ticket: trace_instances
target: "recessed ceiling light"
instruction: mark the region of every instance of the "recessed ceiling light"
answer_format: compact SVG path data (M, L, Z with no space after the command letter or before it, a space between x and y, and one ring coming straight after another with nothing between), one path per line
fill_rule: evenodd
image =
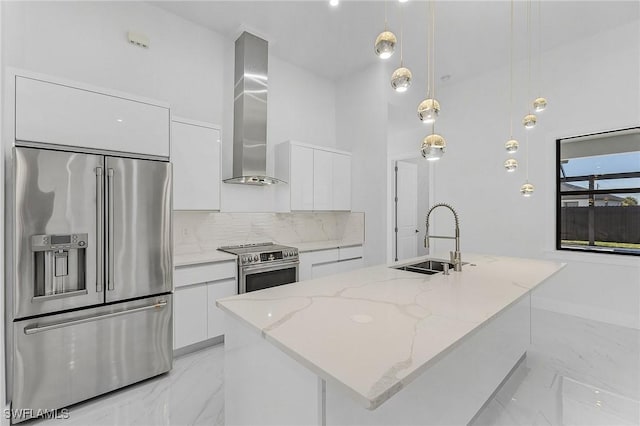
M409 0L397 0L401 3L405 3Z
M335 7L339 5L339 0L330 0L329 3L331 6Z

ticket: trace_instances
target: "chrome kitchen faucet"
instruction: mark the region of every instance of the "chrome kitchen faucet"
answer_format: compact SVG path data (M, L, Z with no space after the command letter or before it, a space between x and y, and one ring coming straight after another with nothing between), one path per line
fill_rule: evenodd
M462 271L462 265L460 247L460 240L459 219L456 210L450 205L443 203L439 203L430 208L426 216L426 231L424 241L424 247L429 249L429 239L433 238L446 239L455 239L455 252L450 250L450 261L454 266L455 271ZM429 236L429 218L432 212L439 207L446 207L453 213L455 222L455 236Z

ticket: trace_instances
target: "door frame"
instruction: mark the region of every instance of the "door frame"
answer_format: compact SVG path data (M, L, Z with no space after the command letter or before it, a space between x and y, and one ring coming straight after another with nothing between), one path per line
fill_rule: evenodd
M395 233L396 213L395 209L396 183L395 166L397 161L402 161L418 159L422 159L420 152L411 152L392 156L388 156L387 163L387 192L389 195L387 198L387 255L386 257L387 263L395 263ZM429 184L428 182L429 191L428 204L433 205L435 197L435 168L433 163L429 163ZM420 214L418 217L418 225L420 225Z

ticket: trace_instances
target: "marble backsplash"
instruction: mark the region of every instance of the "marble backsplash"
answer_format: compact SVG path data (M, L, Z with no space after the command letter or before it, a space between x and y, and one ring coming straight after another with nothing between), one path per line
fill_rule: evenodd
M254 243L271 241L282 244L295 246L295 243L304 243L328 241L336 241L337 246L358 245L364 243L364 213L352 212L307 212L285 213L230 213L191 211L174 211L173 222L174 244L174 253L178 255L212 251L221 246Z

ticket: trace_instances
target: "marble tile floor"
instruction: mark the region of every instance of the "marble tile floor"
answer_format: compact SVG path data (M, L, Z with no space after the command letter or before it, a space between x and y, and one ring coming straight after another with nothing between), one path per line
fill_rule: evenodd
M224 425L224 400L223 377L224 348L221 344L206 349L176 358L173 369L168 373L70 407L69 408L69 419L34 420L20 425L42 426L54 424L58 426L121 425L151 426L170 425Z
M607 325L564 315L533 310L533 345L524 363L519 366L473 421L472 426L536 426L540 425L613 426L640 425L640 402L636 393L640 379L640 363L637 346L640 342L640 331ZM223 377L224 345L218 345L175 359L173 370L167 374L71 407L69 419L51 420L34 420L22 424L36 426L53 424L66 425L224 425L224 398Z

